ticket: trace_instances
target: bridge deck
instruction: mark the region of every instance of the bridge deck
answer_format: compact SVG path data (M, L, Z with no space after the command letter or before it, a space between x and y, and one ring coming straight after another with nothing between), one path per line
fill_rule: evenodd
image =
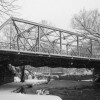
M45 66L54 67L63 67L68 68L73 67L82 68L84 67L89 68L94 67L94 65L98 67L100 63L100 59L98 58L91 58L85 57L69 56L57 54L52 54L37 52L23 51L13 50L1 49L0 52L0 61L3 65L3 62L5 65L5 62L10 63L16 66L23 65L31 65L37 67Z

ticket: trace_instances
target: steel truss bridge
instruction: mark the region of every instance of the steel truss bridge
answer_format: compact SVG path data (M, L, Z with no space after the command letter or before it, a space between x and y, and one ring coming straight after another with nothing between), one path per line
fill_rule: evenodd
M100 63L100 41L96 38L90 37L65 30L49 26L33 22L17 18L13 17L9 19L4 23L0 26L0 63L5 64L11 63L12 64L16 66L21 65L30 65L38 67L42 66L59 67L67 67L65 68L72 67L81 68L85 67L88 68L99 67Z

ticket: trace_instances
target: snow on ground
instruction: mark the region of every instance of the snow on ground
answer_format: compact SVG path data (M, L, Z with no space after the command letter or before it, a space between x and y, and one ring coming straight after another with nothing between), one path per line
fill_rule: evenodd
M14 82L20 82L20 78L16 76L15 78L14 76Z
M80 80L83 81L93 81L93 79L88 79L90 80Z
M44 79L43 80L33 79L27 79L29 80L25 80L26 85L28 82L28 84L32 84L32 85L45 83L48 81Z
M30 84L34 84L32 85L45 83L48 81L45 79L39 80L35 78L35 79L30 78L26 80L25 81L26 85L27 83ZM20 82L20 78L18 77L14 77L14 82Z
M35 95L31 94L33 95L27 94L18 93L12 92L18 88L18 87L23 86L24 83L19 82L15 83L17 82L11 82L13 83L8 83L1 86L0 89L0 100L34 100L32 99L37 100L62 100L59 96L47 95ZM36 80L38 81L34 80L36 82L42 81L40 80ZM33 82L33 80L28 81L31 82Z
M32 99L37 100L62 100L59 96L47 95L31 95L27 94L29 95L25 94L21 94L17 93L19 94L11 93L13 94L4 94L0 95L0 100L9 100L7 99L12 100L34 100Z

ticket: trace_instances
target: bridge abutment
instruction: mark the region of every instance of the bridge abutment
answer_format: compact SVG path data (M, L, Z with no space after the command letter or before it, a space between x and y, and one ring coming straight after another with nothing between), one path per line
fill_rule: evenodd
M8 67L8 65L5 61L1 63L0 64L0 85L11 82L15 81L14 80L14 76L11 72Z

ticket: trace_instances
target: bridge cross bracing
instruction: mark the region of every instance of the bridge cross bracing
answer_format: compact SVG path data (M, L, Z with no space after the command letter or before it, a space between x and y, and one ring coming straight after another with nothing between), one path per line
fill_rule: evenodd
M90 37L65 30L49 26L33 22L17 18L13 17L12 17L9 19L4 23L0 26L0 49L16 50L19 51L26 51L38 53L38 52L45 53L50 55L52 54L63 55L70 56L83 57L96 58L100 58L100 43L98 39L96 38Z

